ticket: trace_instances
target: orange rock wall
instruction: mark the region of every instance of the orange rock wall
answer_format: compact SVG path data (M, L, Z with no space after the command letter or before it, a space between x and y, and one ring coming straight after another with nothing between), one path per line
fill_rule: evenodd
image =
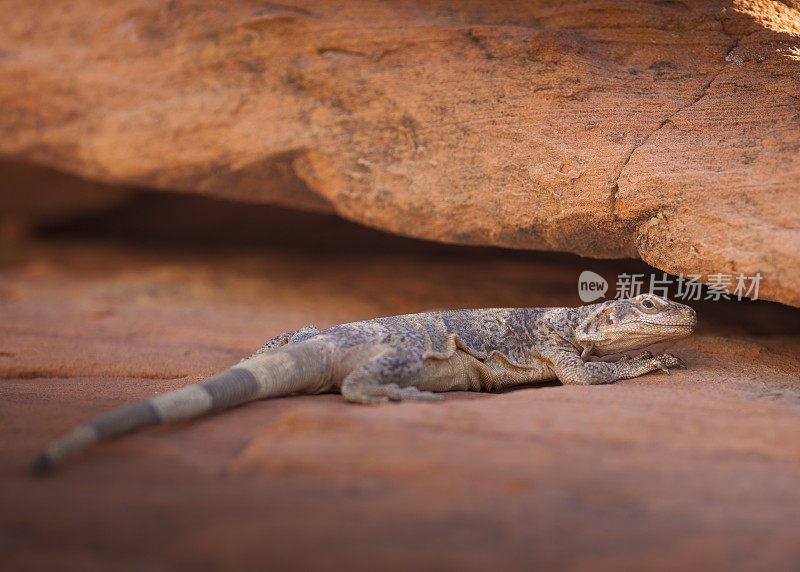
M400 234L446 242L567 251L594 257L639 257L670 273L762 273L761 296L800 306L800 16L795 3L774 1L398 2L289 1L282 3L191 1L160 4L85 0L67 4L9 0L0 47L0 156L46 165L106 183L204 193L239 201L266 202L338 213L351 220Z

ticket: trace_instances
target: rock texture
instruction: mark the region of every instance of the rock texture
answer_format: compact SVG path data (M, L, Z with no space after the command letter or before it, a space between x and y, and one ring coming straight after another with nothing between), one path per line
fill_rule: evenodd
M9 0L0 51L0 155L49 166L107 183L206 193L239 201L268 202L338 213L351 220L400 234L448 242L566 251L594 257L639 257L670 273L762 273L761 296L800 306L800 17L796 3L769 0L628 2L597 0L582 2L394 2L288 1L283 3L190 1L165 3L82 0L64 6L47 2Z
M183 208L188 223L199 222L193 249L164 242L148 250L119 246L121 218L114 232L78 242L59 239L0 250L0 564L3 570L310 570L431 570L632 569L795 570L800 564L800 364L797 310L766 302L698 305L700 333L673 347L690 368L600 387L541 386L497 394L451 393L445 404L400 404L373 408L348 405L338 396L308 396L257 402L195 422L152 429L99 446L49 478L39 480L25 471L32 456L53 436L105 410L197 381L235 362L275 333L311 323L321 326L373 316L447 307L575 304L575 279L586 263L573 257L424 245L306 215L265 218L274 245L209 252L218 231L201 241L209 213L218 218L222 209ZM597 271L642 270L643 263L592 263ZM144 211L171 212L163 202ZM141 232L142 211L130 213ZM231 211L227 229L243 217Z

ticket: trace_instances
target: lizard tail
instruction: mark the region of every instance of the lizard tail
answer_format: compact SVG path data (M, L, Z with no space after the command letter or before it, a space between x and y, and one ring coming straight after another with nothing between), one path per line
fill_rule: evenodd
M76 428L51 444L32 464L33 471L40 474L46 473L69 458L98 442L150 425L190 419L250 401L299 393L317 393L329 386L332 358L332 347L314 340L286 346L255 356L205 380L153 398L128 405L100 416L89 422Z

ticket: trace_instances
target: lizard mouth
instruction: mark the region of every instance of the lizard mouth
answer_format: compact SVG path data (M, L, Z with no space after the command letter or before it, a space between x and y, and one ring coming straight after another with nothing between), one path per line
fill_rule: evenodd
M696 324L667 324L647 321L643 321L639 323L641 323L650 325L662 328L672 328L682 330L693 330Z

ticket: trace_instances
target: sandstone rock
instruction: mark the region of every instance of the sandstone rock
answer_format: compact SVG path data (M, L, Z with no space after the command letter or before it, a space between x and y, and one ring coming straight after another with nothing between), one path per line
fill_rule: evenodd
M0 44L0 154L113 184L201 192L240 201L267 202L338 213L349 219L396 233L447 242L568 251L595 257L639 257L670 273L762 273L761 296L800 306L800 119L800 16L794 4L774 1L655 2L419 2L391 3L315 1L269 4L202 1L155 4L86 0L64 7L27 1L6 3L8 18Z

